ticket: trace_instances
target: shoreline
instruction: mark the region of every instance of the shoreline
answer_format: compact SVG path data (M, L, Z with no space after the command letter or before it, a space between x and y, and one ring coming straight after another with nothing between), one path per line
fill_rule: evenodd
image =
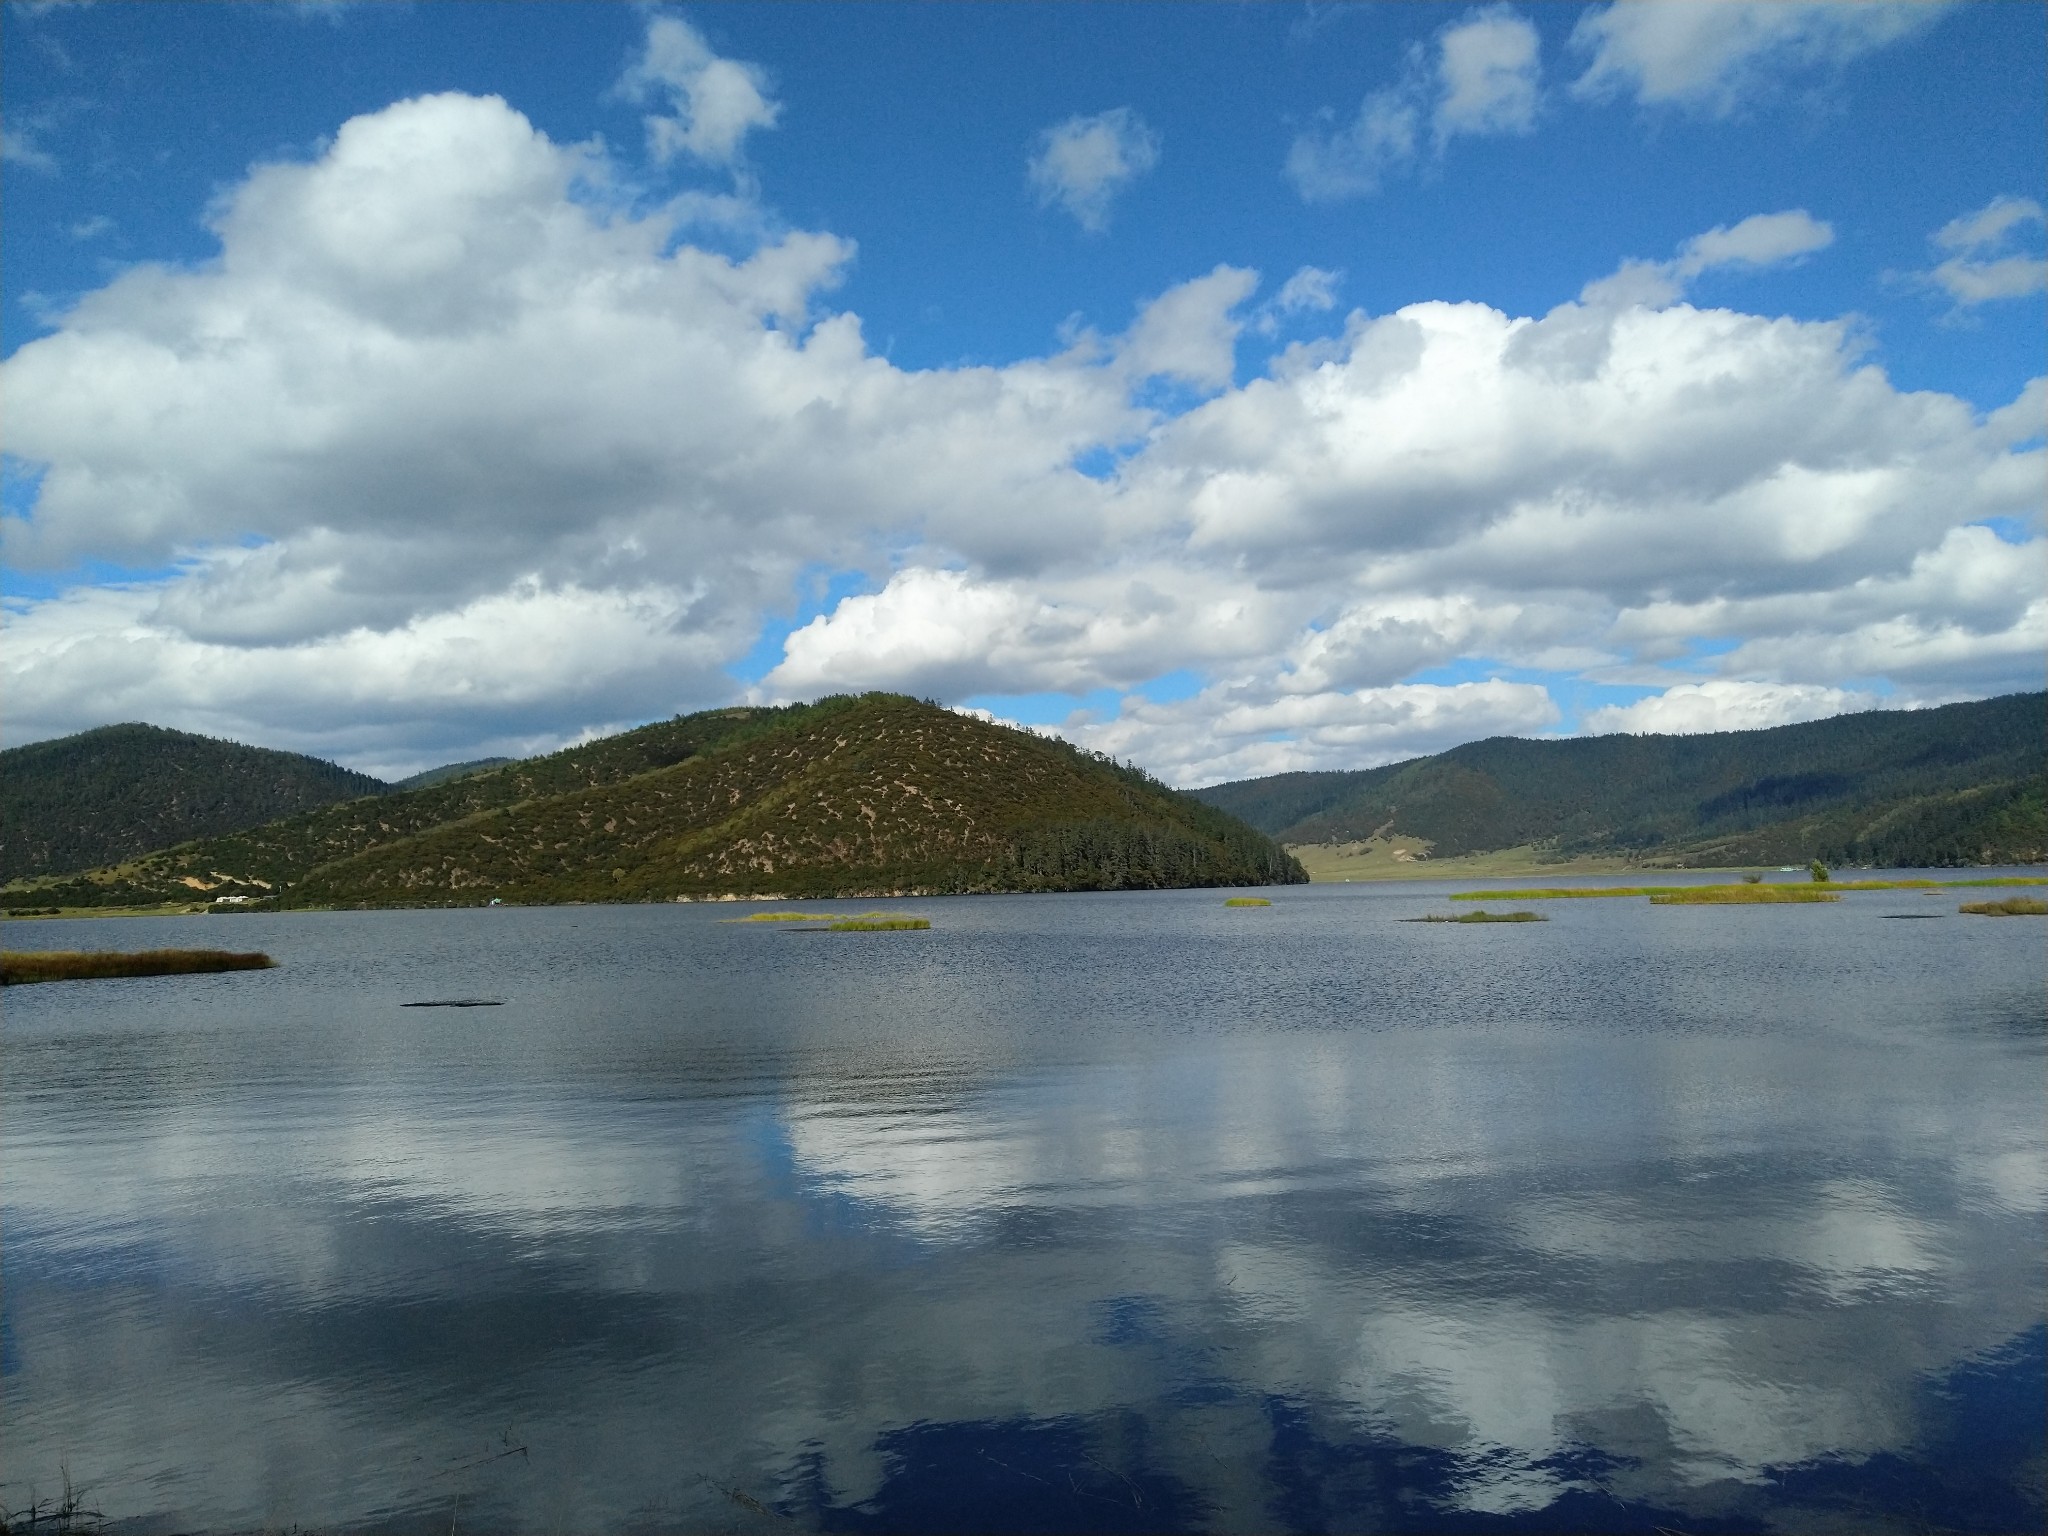
M1432 857L1421 839L1400 836L1338 844L1283 845L1308 873L1312 884L1401 882L1408 881L1602 875L1771 873L1780 871L1783 866L1678 866L1649 862L1620 855L1578 855L1567 858L1545 857L1532 844L1462 856Z
M1651 879L1786 873L1786 866L1670 866L1594 857L1543 861L1520 849L1452 858L1378 862L1354 873L1325 861L1303 861L1312 885L1408 883L1629 876L1631 888ZM0 912L0 923L62 921L95 918L154 918L204 916L254 916L350 911L452 911L491 910L491 903L402 906L312 906L275 908L218 907L210 904L175 902L144 906L69 908L54 911ZM793 896L783 893L756 893L664 898L622 902L499 903L500 910L578 906L634 906L768 904L792 901L851 901L904 900L972 895L1070 895L1119 894L1099 891L942 892L901 889ZM1947 866L1921 872L1935 886L1991 884L1971 872L1991 870L2026 871L2006 878L2016 882L2048 884L2048 865L1990 864ZM1288 890L1298 886L1255 887L1233 886L1156 887L1160 890ZM1837 866L1841 889L1856 889L1855 873L1877 866Z

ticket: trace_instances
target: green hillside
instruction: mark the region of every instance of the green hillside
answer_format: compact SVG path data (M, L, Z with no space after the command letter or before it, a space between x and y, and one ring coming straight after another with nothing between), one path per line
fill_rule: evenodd
M1932 867L2048 860L2048 780L2044 780L2044 745L2048 745L2048 695L2035 693L1919 711L1878 711L1765 730L1686 736L1611 736L1552 741L1493 738L1422 759L1359 772L1296 773L1214 786L1193 793L1290 845L1344 843L1395 836L1422 839L1437 858L1535 845L1560 857L1618 854L1677 867L1824 861L1847 865Z
M402 790L430 787L450 780L469 776L511 763L514 759L502 757L492 757L448 764L419 772L395 781L392 787Z
M730 709L679 718L562 751L411 790L337 804L223 836L184 843L75 878L0 891L0 907L144 905L214 892L261 896L288 888L317 866L466 817L567 791L611 784L682 761L723 741L772 727L791 711Z
M167 845L247 828L337 802L385 793L389 785L319 759L140 724L121 724L0 752L0 881L68 873L124 860Z
M4 892L6 905L104 905L191 898L197 890L276 897L283 905L469 905L483 902L642 901L739 893L815 896L926 891L1115 889L1294 882L1306 877L1274 843L1226 814L1071 746L888 694L776 709L734 709L689 716L534 760L171 849L85 879Z

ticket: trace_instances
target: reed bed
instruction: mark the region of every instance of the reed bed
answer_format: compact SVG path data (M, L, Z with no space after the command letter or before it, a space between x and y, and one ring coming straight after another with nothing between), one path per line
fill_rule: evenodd
M790 911L786 912L760 913L722 921L737 923L800 924L807 926L787 931L872 932L930 930L930 919L878 911L849 915L835 913Z
M170 949L137 952L81 951L0 952L0 985L16 985L65 980L117 978L206 973L273 968L277 963L264 953L193 949Z
M1231 897L1226 899L1224 903L1225 907L1242 908L1258 908L1269 907L1273 904L1269 899L1254 897Z
M1993 877L1944 881L1931 879L1795 881L1754 883L1747 881L1737 885L1672 885L1604 886L1487 890L1451 894L1452 901L1511 901L1626 897L1677 898L1660 904L1802 901L1828 898L1775 893L1821 892L1830 895L1841 892L1902 889L1932 890L1975 887L2048 885L2048 877ZM1700 895L1704 892L1729 892L1733 895Z
M1782 885L1697 886L1649 895L1650 904L1661 905L1807 904L1838 902L1841 898L1837 891L1820 886Z
M1482 909L1471 913L1449 914L1432 914L1400 920L1406 922L1463 924L1544 922L1549 920L1545 915L1527 911L1490 913Z
M1977 915L1999 916L2048 915L2048 902L2034 897L2017 896L2001 900L1962 904L1958 909L1961 913Z
M1490 890L1450 894L1449 899L1455 901L1509 901L1650 896L1687 889L1675 886L1629 886L1625 887L1585 887Z

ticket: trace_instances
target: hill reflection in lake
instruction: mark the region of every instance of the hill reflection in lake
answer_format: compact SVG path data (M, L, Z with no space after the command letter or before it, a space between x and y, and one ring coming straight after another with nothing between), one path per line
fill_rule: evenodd
M20 924L9 945L149 947L220 929L283 962L275 972L11 990L5 1017L3 1474L10 1511L82 1483L88 1504L141 1529L359 1525L393 1529L1251 1529L2038 1528L2043 1424L2042 956L2033 924L1883 922L1934 904L1917 891L1855 894L1836 907L1652 909L1632 901L1556 903L1545 925L1403 925L1443 892L1411 885L1286 891L1252 926L1208 892L904 902L935 930L788 945L727 907L592 908ZM405 1000L485 995L503 1008L405 1010Z

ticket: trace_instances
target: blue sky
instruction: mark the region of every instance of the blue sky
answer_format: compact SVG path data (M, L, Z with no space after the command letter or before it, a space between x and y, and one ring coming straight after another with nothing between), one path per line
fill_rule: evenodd
M10 741L138 716L395 771L485 750L520 750L716 702L888 685L1050 725L1191 782L1291 767L1363 765L1494 732L1715 728L2040 686L2044 10L2038 6L1272 6L99 5L6 6L3 276ZM598 298L673 279L644 335ZM450 320L462 295L504 291L508 308ZM729 274L685 292L679 272L700 258ZM394 409L426 377L447 390Z

